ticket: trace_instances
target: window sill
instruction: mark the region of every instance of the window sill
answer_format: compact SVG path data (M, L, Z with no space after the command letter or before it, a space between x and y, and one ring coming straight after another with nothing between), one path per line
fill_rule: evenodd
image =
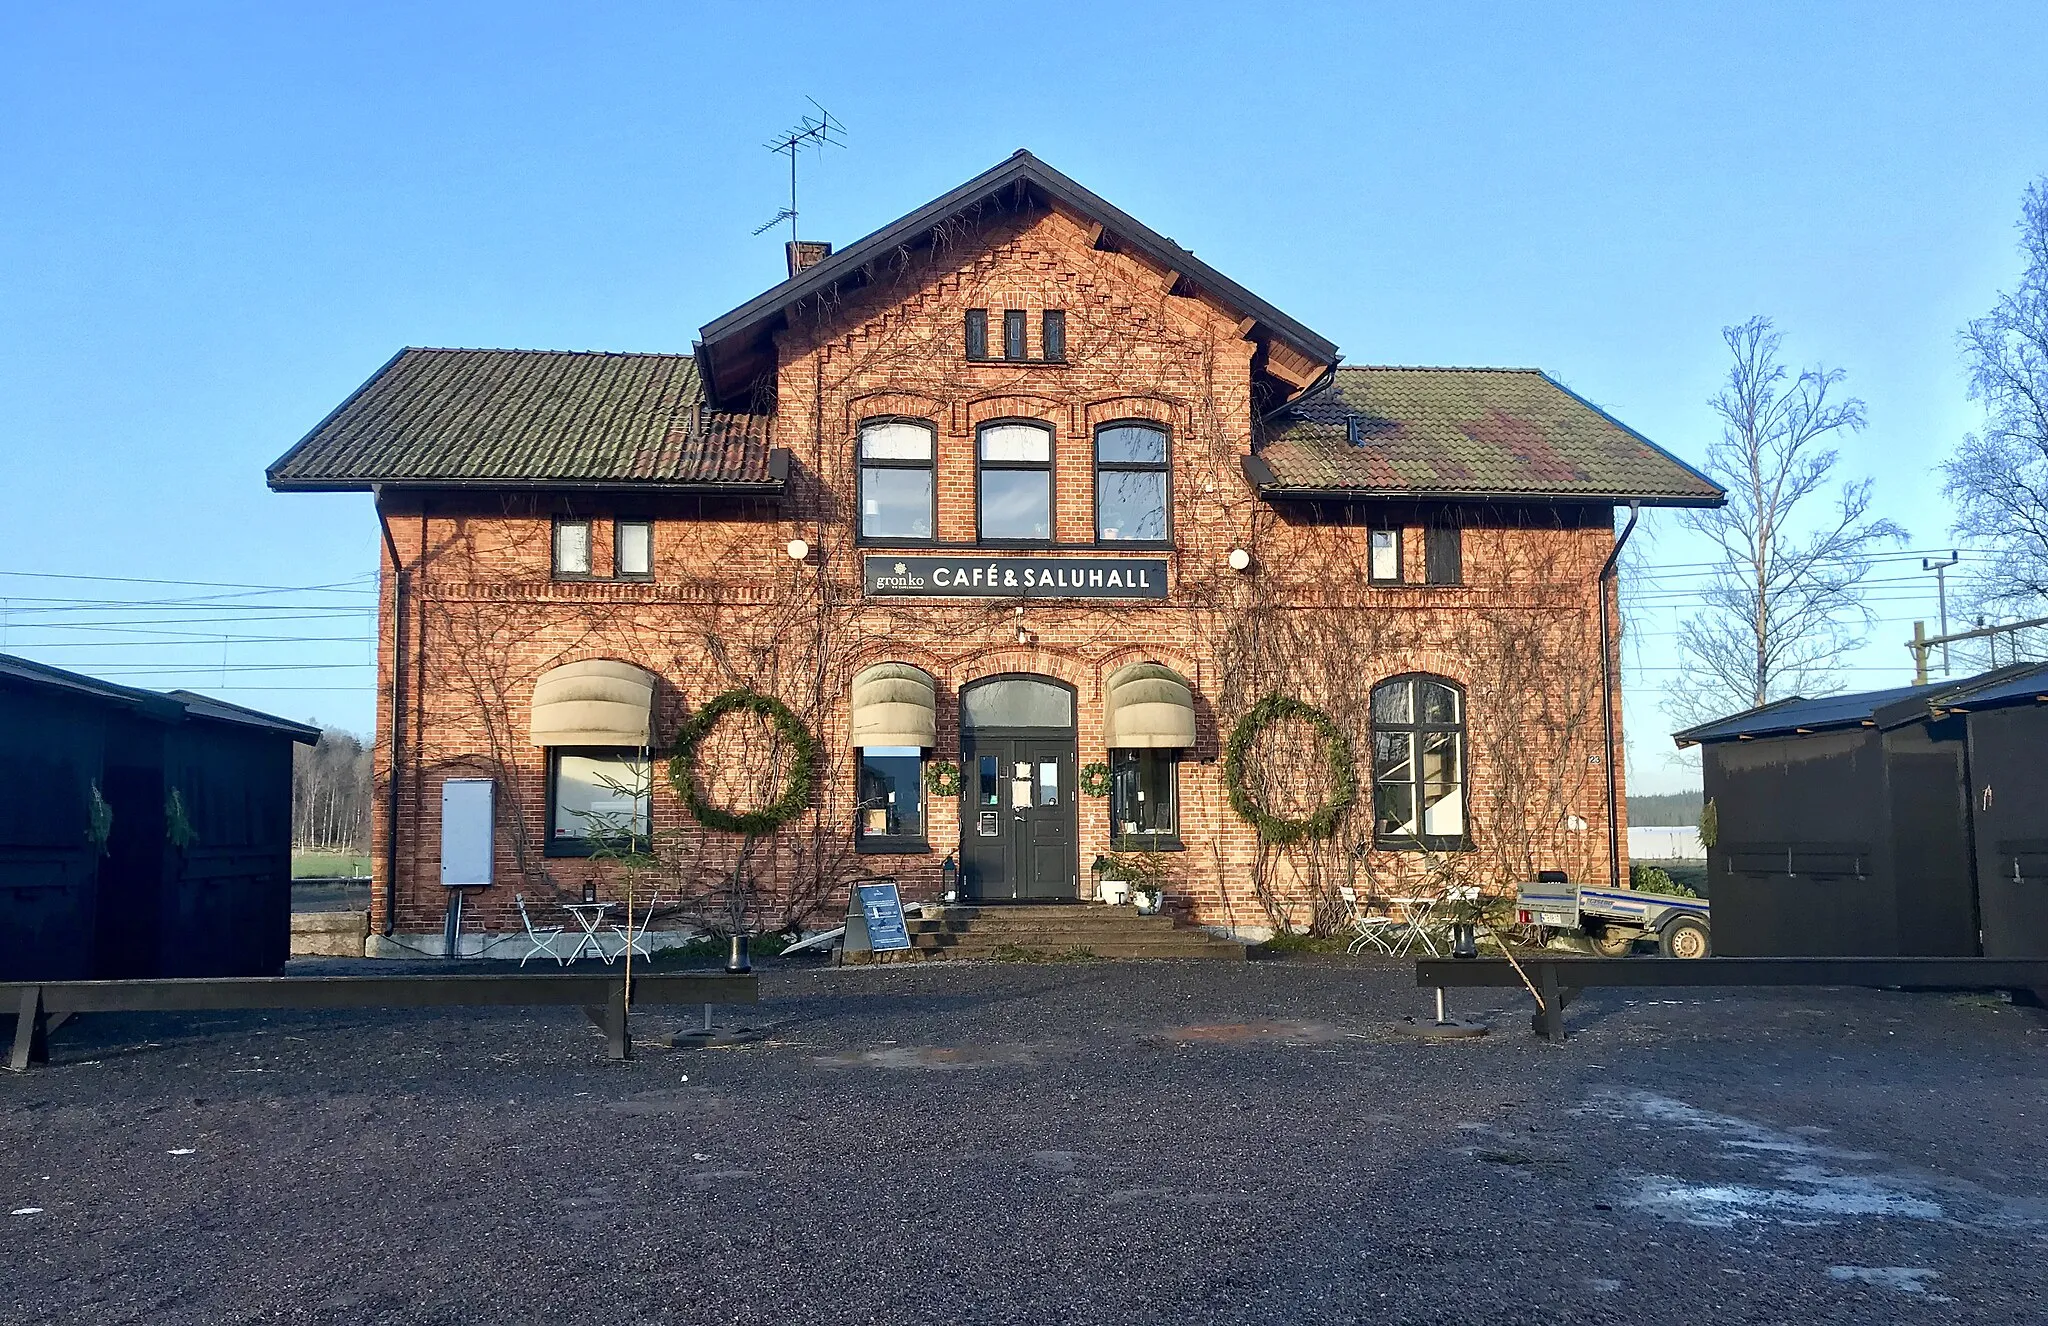
M1424 851L1439 852L1467 852L1475 850L1471 839L1459 837L1429 836L1425 835L1420 841L1412 837L1392 838L1374 838L1373 846L1374 851L1415 853Z
M629 842L622 841L607 843L585 839L553 839L544 843L542 855L546 858L588 858L608 853L647 852L652 844L645 838Z
M896 838L855 838L855 849L857 853L867 855L930 855L933 850L926 839Z
M1178 835L1169 837L1163 836L1153 839L1120 837L1111 839L1111 850L1124 854L1152 851L1163 852L1181 852L1187 850Z
M962 361L969 366L989 366L1011 368L1041 368L1064 369L1073 366L1070 359L1012 358L1001 356L986 356L982 357L964 356Z

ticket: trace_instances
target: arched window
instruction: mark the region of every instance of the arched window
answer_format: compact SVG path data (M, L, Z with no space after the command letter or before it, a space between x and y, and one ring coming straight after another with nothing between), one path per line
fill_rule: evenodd
M878 420L861 425L859 443L860 538L864 542L921 541L933 539L935 527L934 431L928 423L900 420Z
M978 436L979 459L978 480L979 538L986 542L1048 542L1052 539L1051 464L1052 436L1050 429L1038 424L1010 422L983 425Z
M1439 678L1411 675L1389 679L1375 686L1371 695L1375 841L1380 847L1452 850L1466 846L1466 736L1463 692L1453 683Z
M1096 530L1098 541L1160 543L1168 541L1168 433L1156 425L1129 422L1103 426L1096 433Z

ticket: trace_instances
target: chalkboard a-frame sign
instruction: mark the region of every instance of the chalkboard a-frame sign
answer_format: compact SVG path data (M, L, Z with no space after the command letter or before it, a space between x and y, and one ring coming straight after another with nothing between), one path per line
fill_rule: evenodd
M850 893L846 926L842 947L842 953L902 951L912 947L897 885L892 879L856 885Z

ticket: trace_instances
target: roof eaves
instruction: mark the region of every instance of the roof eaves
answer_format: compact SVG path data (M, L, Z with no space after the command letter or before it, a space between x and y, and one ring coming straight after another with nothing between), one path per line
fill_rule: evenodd
M1712 498L1693 504L1710 507L1718 507L1726 504L1726 491L1698 469L1629 426L1598 405L1550 375L1539 370L1541 376L1552 386L1597 415L1614 427L1689 474L1712 494Z
M280 491L279 476L306 447L408 354L414 352L417 347L404 347L392 355L388 360L266 469L266 484L275 491Z

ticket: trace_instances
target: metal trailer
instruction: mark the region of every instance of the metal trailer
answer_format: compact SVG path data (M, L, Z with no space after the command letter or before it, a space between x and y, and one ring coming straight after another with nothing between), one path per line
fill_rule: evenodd
M1552 882L1521 884L1517 898L1517 920L1545 939L1552 930L1583 934L1599 954L1606 957L1626 957L1639 940L1654 939L1665 956L1692 959L1708 957L1712 951L1710 906L1707 900L1621 889Z

